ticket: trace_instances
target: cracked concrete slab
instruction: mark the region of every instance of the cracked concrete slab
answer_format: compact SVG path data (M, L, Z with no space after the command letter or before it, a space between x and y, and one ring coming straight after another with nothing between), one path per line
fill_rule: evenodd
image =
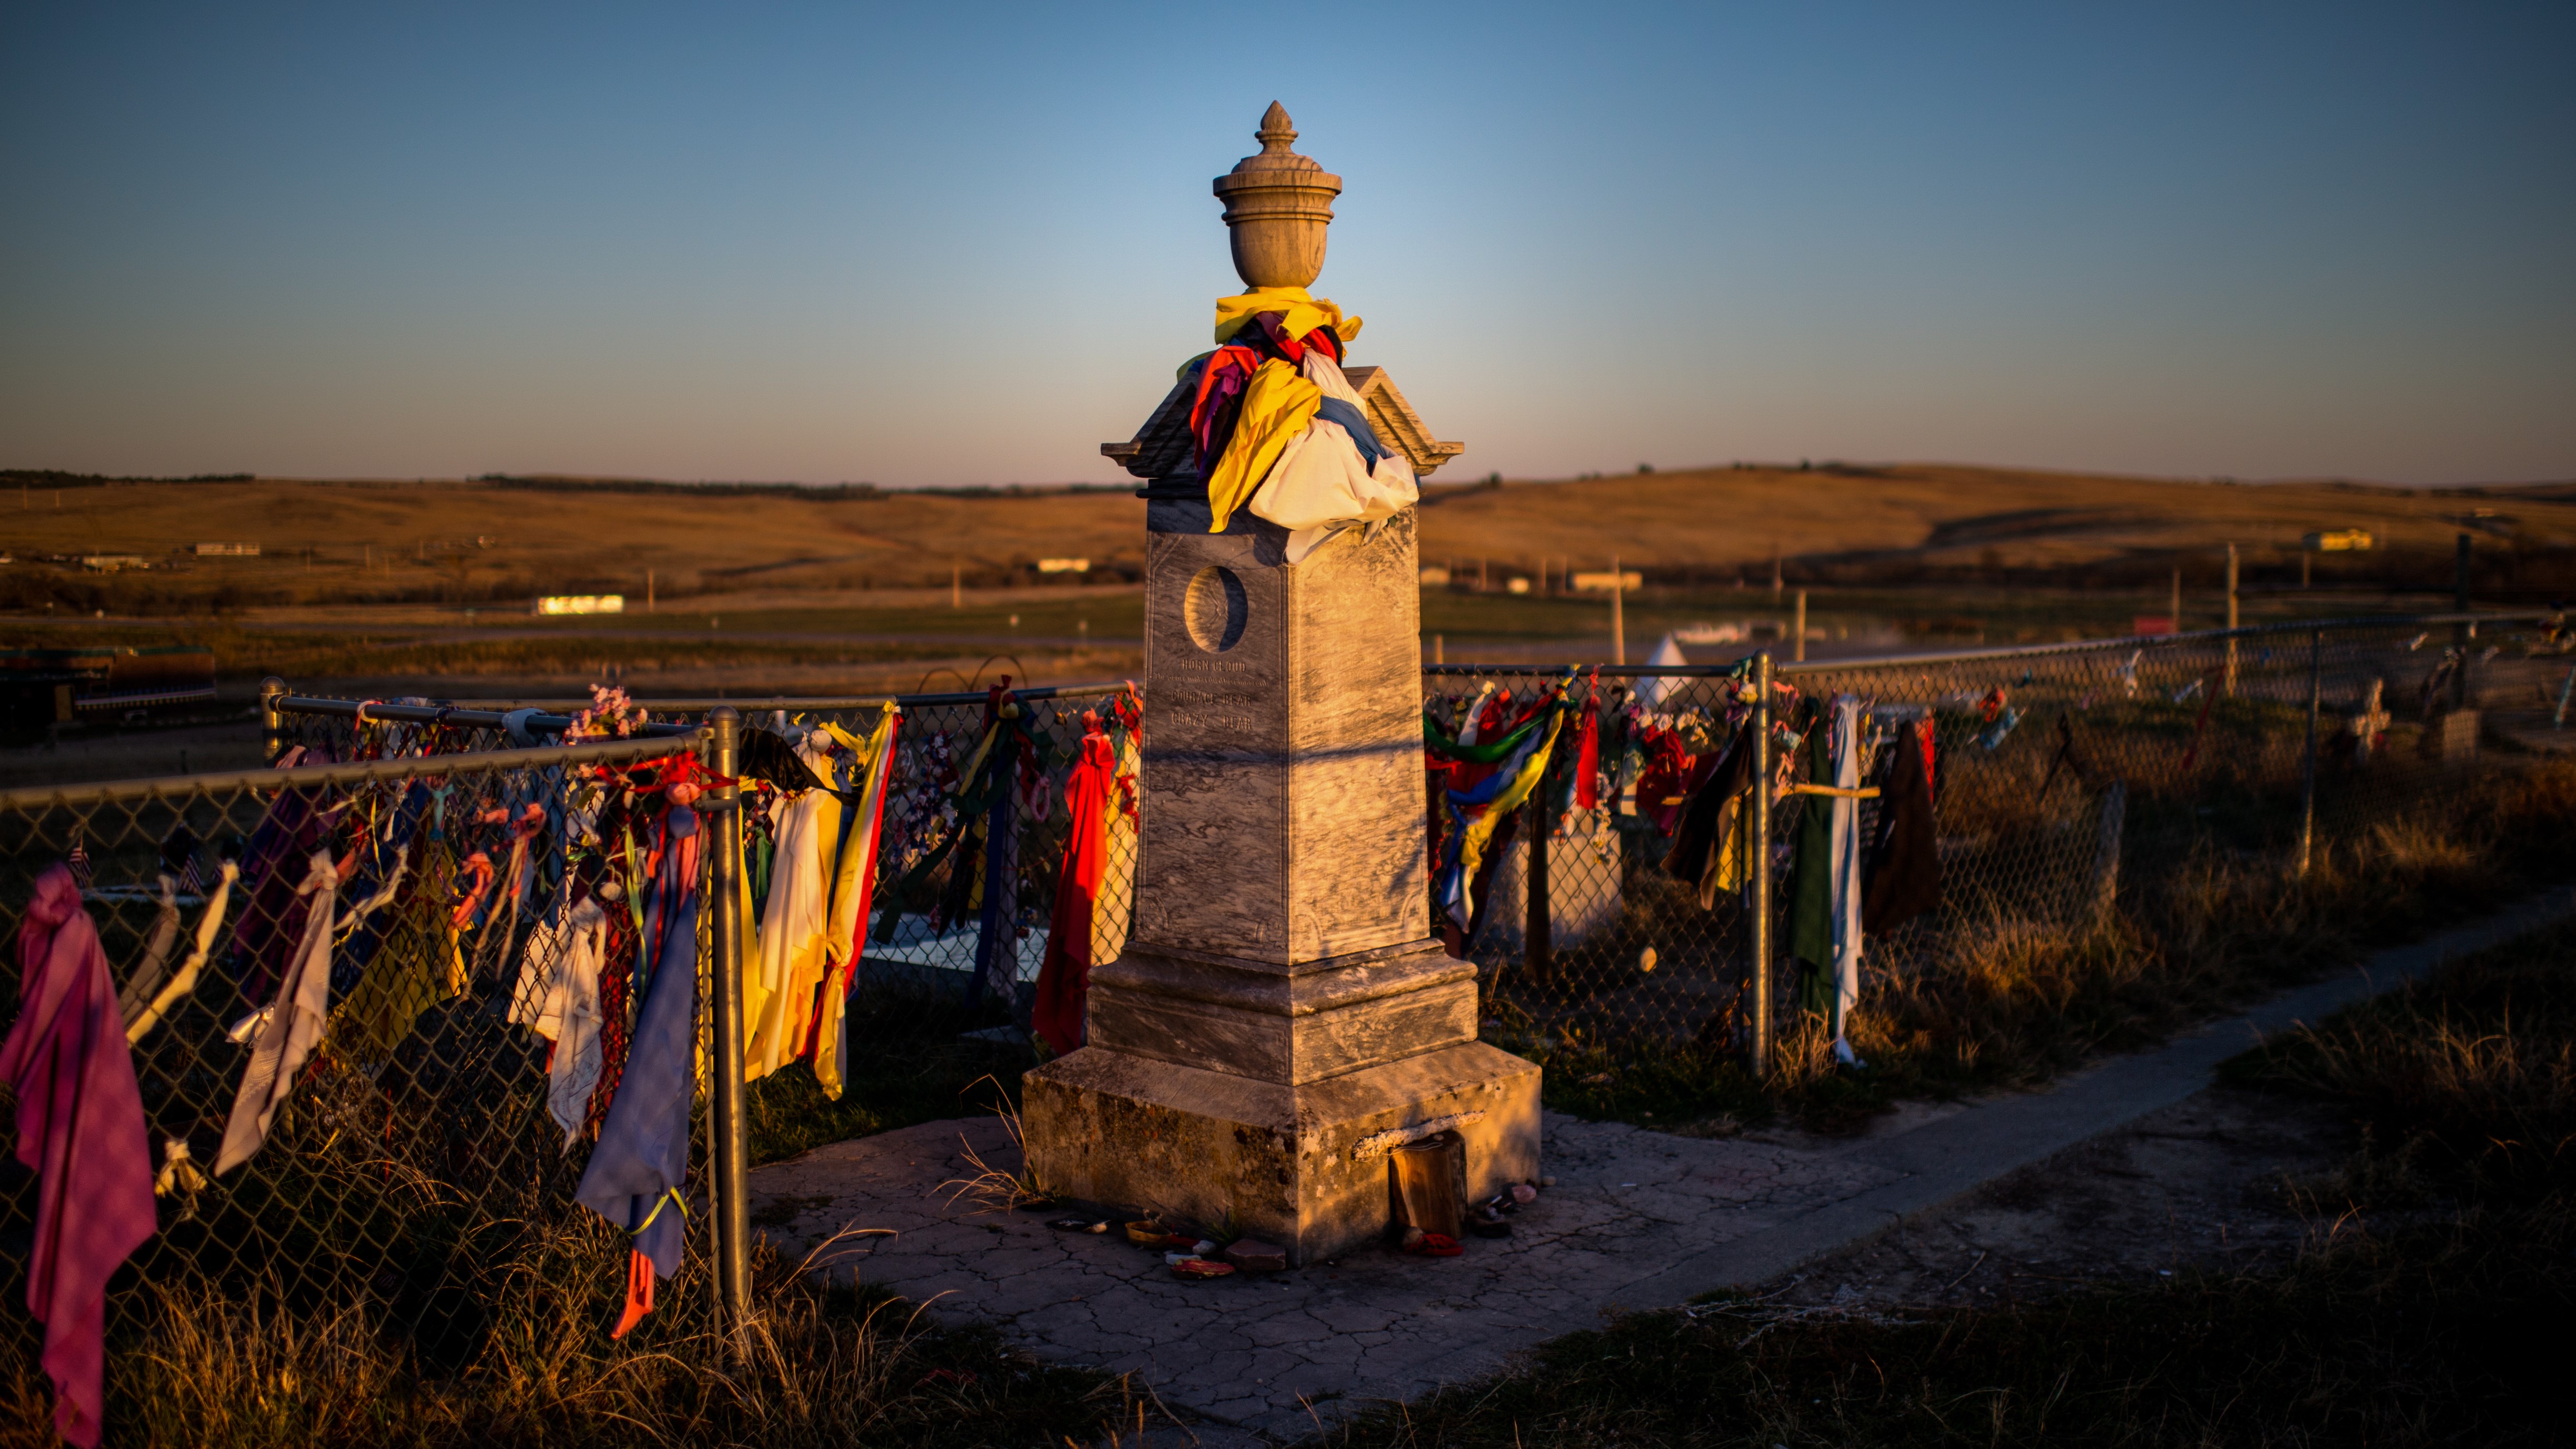
M2310 1021L2436 964L2568 916L2576 897L2559 890L2490 920L2377 956L2364 966L2143 1052L2072 1074L2050 1090L1967 1103L1907 1105L1855 1139L1820 1139L1786 1131L1707 1140L1544 1113L1542 1169L1554 1179L1502 1240L1469 1239L1465 1257L1432 1261L1369 1248L1302 1271L1187 1283L1115 1230L1098 1236L1051 1229L1052 1213L995 1212L959 1189L986 1165L1014 1171L1019 1154L1000 1118L939 1122L830 1145L753 1171L755 1199L795 1215L768 1235L780 1248L801 1254L845 1227L892 1230L826 1247L817 1263L963 1319L985 1321L1048 1360L1138 1377L1172 1407L1197 1415L1203 1444L1296 1439L1369 1402L1409 1399L1494 1372L1514 1352L1621 1312L1669 1306L1715 1288L1758 1284L1950 1202L2006 1174L2173 1105L2205 1087L2216 1063L2296 1021Z
M1899 1179L1843 1142L1753 1138L1698 1140L1546 1113L1545 1158L1556 1184L1518 1214L1510 1239L1470 1239L1464 1258L1431 1261L1370 1248L1306 1270L1190 1283L1173 1278L1159 1254L1110 1235L1067 1233L1045 1225L1062 1212L993 1212L958 1187L977 1172L969 1158L1016 1167L1016 1148L1000 1118L933 1123L824 1147L753 1173L754 1193L798 1212L769 1236L780 1248L806 1252L844 1226L894 1230L822 1249L829 1268L957 1315L993 1323L1047 1358L1144 1378L1171 1404L1271 1437L1311 1432L1334 1405L1413 1396L1496 1367L1510 1351L1597 1321L1602 1311L1657 1305L1630 1290L1675 1260L1766 1230Z

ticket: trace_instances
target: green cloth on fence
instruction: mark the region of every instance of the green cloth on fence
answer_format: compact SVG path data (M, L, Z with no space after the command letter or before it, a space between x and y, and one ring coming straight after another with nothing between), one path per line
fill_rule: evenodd
M1444 725L1426 711L1423 718L1426 743L1431 750L1449 760L1473 764L1496 764L1512 756L1543 721L1543 714L1536 714L1498 740L1461 745Z
M1833 954L1830 841L1831 811L1824 797L1802 796L1794 849L1788 906L1789 953L1803 964L1797 990L1799 1005L1808 1011L1830 1016L1834 992L1830 970ZM1831 755L1831 722L1822 709L1810 705L1807 726L1808 782L1831 783L1834 777Z

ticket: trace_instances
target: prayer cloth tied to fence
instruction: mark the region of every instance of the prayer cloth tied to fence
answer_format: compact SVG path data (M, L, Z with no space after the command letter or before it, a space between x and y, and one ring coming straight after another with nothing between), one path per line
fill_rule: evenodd
M668 811L643 941L655 964L606 1122L574 1198L633 1236L626 1307L611 1337L622 1337L652 1308L654 1277L671 1278L679 1269L686 1212L681 1195L688 1165L695 1030L699 902L697 872L701 827L694 810L677 804Z
M88 1449L100 1438L103 1412L103 1324L107 1278L156 1231L150 1151L141 1099L105 954L70 869L58 863L40 876L18 934L21 999L19 1014L0 1050L0 1074L17 1098L18 1161L39 1174L35 1234L27 1265L27 1307L47 1327L40 1361L55 1390L55 1427L65 1440Z
M1444 785L1435 786L1443 829L1432 874L1434 906L1456 930L1471 934L1478 922L1474 887L1499 829L1529 798L1540 782L1568 713L1564 684L1536 693L1524 708L1515 711L1507 694L1476 702L1454 735L1436 718L1425 716L1426 749Z
M1130 716L1122 748L1086 714L1086 734L1066 788L1069 831L1057 882L1055 907L1032 1010L1032 1032L1061 1056L1084 1042L1088 979L1091 968L1122 950L1127 911L1126 888L1132 878L1134 802L1132 797L1135 730ZM1129 789L1119 788L1123 772Z

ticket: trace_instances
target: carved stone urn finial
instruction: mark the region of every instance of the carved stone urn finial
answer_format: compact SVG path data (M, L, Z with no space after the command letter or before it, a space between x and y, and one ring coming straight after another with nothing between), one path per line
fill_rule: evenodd
M1341 191L1341 177L1323 171L1316 162L1289 149L1297 135L1287 111L1274 100L1255 134L1263 149L1213 181L1213 192L1225 205L1224 218L1230 229L1230 248L1235 269L1248 288L1312 285L1323 265L1334 197Z

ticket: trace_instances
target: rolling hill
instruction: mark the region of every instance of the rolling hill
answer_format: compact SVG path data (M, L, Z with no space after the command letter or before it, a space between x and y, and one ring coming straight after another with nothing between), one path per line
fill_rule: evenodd
M955 568L970 585L1037 584L1039 558L1087 558L1089 582L1134 581L1143 569L1142 507L1121 489L1038 488L981 492L838 491L543 480L397 482L261 480L20 487L15 501L0 492L0 545L11 554L5 603L146 612L333 602L488 603L522 607L534 593L612 591L669 598L754 592L769 597L944 586ZM2199 569L2232 541L2257 565L2287 559L2307 532L2359 528L2376 536L2371 555L2328 556L2347 577L2447 557L2455 533L2472 531L2484 554L2534 560L2576 551L2576 485L2407 490L2335 481L2246 485L1929 464L1813 467L1739 466L1564 481L1434 485L1422 514L1423 561L1506 570L1623 565L1702 579L1736 568L1766 571L1776 550L1794 577L1850 584L2042 571L2064 583L2098 572L2138 577L2186 557ZM196 544L257 543L258 557L198 557ZM152 566L107 574L79 560L117 554Z

